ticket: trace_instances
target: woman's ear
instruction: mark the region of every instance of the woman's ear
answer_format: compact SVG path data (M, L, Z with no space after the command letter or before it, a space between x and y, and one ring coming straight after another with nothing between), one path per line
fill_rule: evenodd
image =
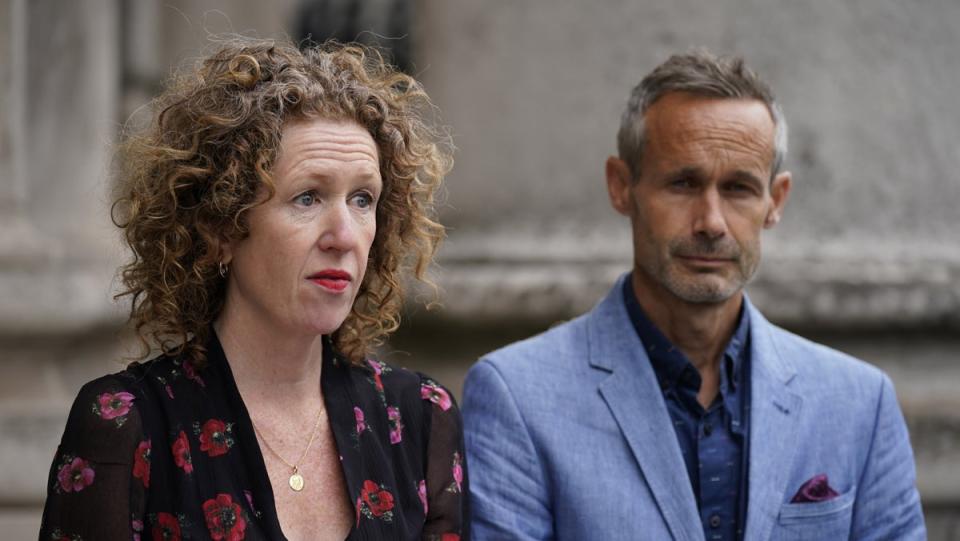
M214 259L217 269L221 276L226 277L231 262L233 258L233 243L219 234L217 238L212 240L211 244L213 244L211 251L212 254L217 254Z
M219 261L225 265L229 265L232 260L233 256L232 251L232 244L225 242L220 245L220 254Z

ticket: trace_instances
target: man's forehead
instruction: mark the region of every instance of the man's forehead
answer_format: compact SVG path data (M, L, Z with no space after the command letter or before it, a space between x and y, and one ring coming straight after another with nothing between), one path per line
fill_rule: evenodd
M645 129L650 143L665 142L665 138L676 143L704 138L729 139L750 139L751 145L774 147L775 125L768 107L763 101L749 98L724 98L704 97L682 92L676 92L667 95L655 102L645 113Z
M762 100L751 98L731 98L702 96L685 92L672 92L655 101L647 110L644 116L648 125L652 122L666 122L671 125L680 122L683 127L717 124L721 125L729 123L737 125L748 125L760 131L767 130L772 134L775 126L771 111Z

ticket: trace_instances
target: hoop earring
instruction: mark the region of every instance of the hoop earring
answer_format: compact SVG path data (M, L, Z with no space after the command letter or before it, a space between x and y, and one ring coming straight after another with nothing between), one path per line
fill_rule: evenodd
M220 275L222 278L226 278L229 271L229 268L222 260L218 262L218 271Z

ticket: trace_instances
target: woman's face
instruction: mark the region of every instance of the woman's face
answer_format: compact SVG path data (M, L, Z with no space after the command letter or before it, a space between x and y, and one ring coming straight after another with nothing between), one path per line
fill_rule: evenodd
M339 328L349 313L364 277L368 256L376 231L376 206L382 190L377 147L369 133L356 122L313 119L291 122L284 129L276 162L272 174L277 192L271 199L248 211L249 237L225 247L225 260L230 266L225 308L254 324L286 334L328 334Z

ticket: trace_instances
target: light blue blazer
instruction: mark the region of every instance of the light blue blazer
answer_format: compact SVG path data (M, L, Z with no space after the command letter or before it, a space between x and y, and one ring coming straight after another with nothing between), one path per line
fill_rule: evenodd
M655 374L625 310L621 277L606 298L591 312L547 332L489 354L470 369L464 386L463 411L469 468L474 541L507 539L608 540L704 540L703 528L672 425ZM746 540L925 539L925 529L915 479L915 466L905 424L889 378L879 370L842 353L811 342L770 324L746 299L750 319L752 356L748 506ZM804 482L823 472L840 496L824 503L788 503Z

